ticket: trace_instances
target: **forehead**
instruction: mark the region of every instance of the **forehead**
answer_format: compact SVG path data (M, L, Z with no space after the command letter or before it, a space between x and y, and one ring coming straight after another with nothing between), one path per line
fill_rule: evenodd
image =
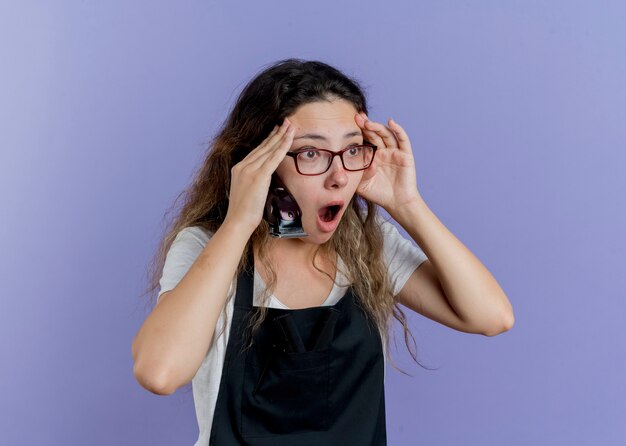
M301 106L288 118L296 128L296 133L293 140L304 139L301 137L312 134L324 137L322 138L306 138L313 139L328 140L338 138L342 138L349 133L355 133L361 136L361 130L357 125L354 119L357 112L352 103L342 99L337 99L331 102L327 101L321 101L305 104Z

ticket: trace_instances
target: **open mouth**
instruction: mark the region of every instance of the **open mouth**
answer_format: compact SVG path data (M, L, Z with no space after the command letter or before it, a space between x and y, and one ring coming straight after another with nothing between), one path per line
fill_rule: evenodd
M325 222L329 222L334 220L339 213L343 206L342 204L335 204L326 206L317 211L321 221Z

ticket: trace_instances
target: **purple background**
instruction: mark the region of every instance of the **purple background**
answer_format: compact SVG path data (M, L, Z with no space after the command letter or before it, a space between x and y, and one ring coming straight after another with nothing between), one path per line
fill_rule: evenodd
M131 341L148 313L139 297L146 284L146 269L164 227L163 215L190 180L209 139L226 116L238 92L261 67L284 57L321 59L358 78L367 89L374 121L394 118L407 129L415 151L419 189L436 216L492 271L514 305L516 324L510 332L491 338L454 331L414 313L409 317L422 363L439 370L427 371L412 363L399 336L396 359L412 378L387 367L387 426L389 445L626 445L626 302L626 210L626 5L622 2L563 1L301 2L184 2L8 1L0 3L0 138L0 168L2 306L0 312L0 443L28 445L191 445L198 438L191 388L163 398L141 388L132 375Z

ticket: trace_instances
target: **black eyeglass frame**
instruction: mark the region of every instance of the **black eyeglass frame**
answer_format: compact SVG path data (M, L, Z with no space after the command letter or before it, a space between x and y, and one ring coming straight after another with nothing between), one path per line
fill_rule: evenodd
M377 146L368 142L364 142L363 144L354 145L337 152L334 152L330 150L313 147L314 148L304 148L297 151L285 153L286 155L293 158L296 169L299 174L307 176L317 176L326 173L330 168L334 160L334 156L339 156L344 169L348 171L360 171L369 168L375 157ZM298 154L312 150L326 152L331 154L327 168L323 172L312 174L302 173L298 166L297 158ZM357 169L348 169L345 165L343 155L346 151L356 148L354 147L369 147L373 149L372 158L367 166Z

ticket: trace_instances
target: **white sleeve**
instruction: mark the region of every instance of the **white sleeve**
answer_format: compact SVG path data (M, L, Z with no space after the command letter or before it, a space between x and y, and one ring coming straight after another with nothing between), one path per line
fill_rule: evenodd
M172 290L180 281L185 275L204 248L210 238L210 234L201 227L194 226L185 228L180 231L172 243L167 254L160 280L160 290L157 299L157 304L159 298L164 292Z
M428 258L420 247L413 241L402 236L396 227L391 223L378 216L384 235L384 256L385 262L388 266L388 270L394 297L400 292L415 269Z

